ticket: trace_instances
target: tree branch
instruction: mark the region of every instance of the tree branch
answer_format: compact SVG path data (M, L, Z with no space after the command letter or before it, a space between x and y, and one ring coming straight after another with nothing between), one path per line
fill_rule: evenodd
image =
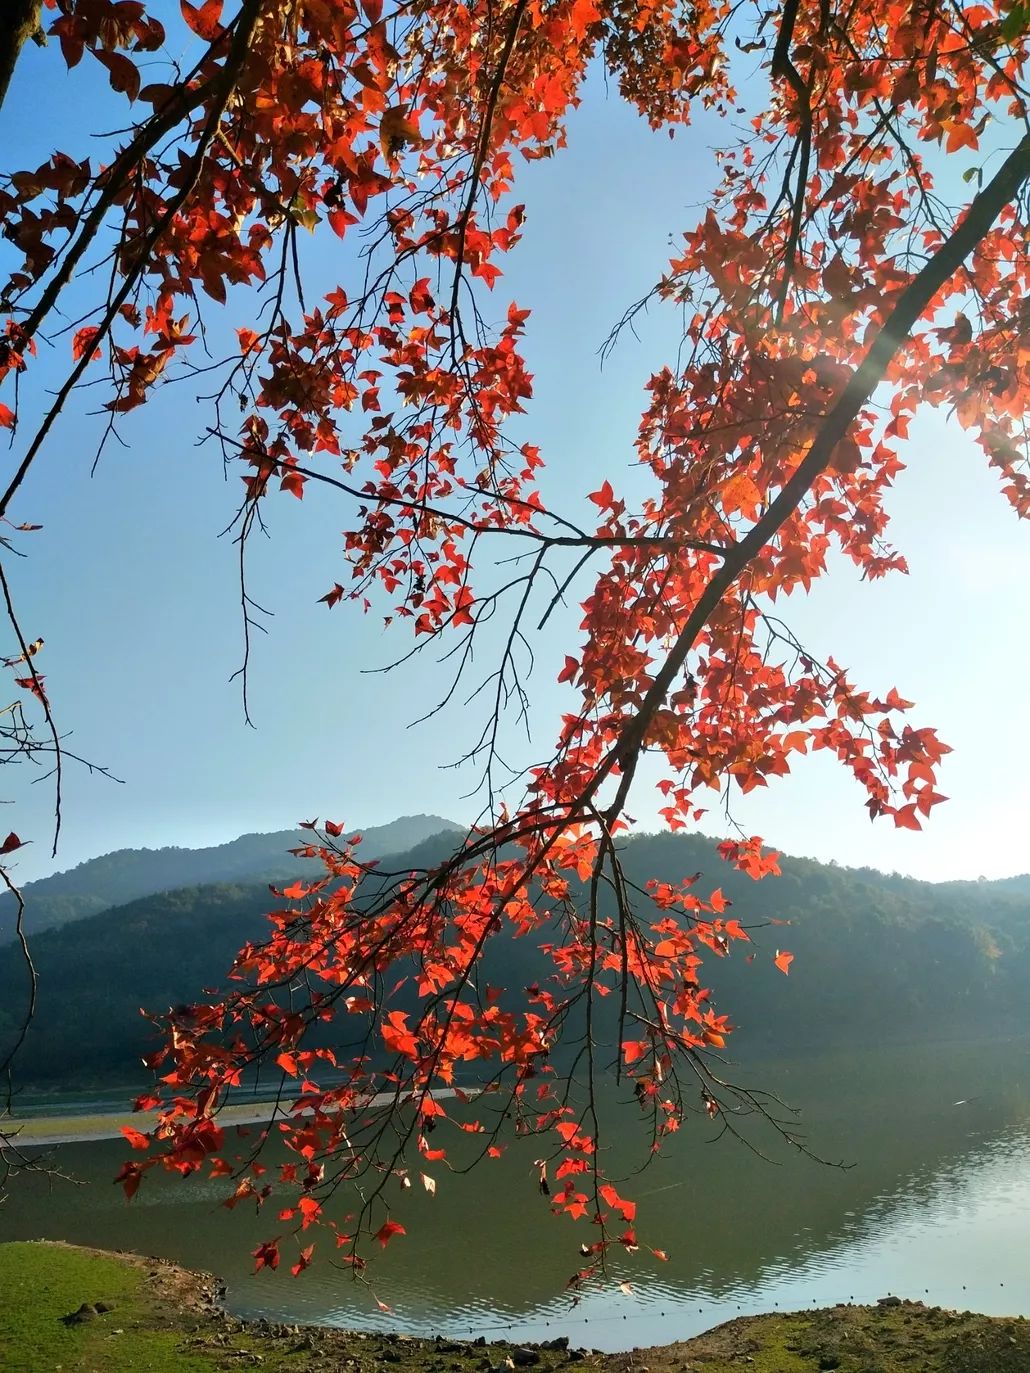
M39 33L42 4L42 0L6 0L4 7L5 13L0 14L0 107L3 106L18 59L25 42Z
M651 720L664 701L705 624L726 593L795 511L817 477L830 466L836 447L885 377L888 367L935 296L992 228L995 220L1030 177L1030 137L1028 133L1006 159L994 177L973 200L966 215L950 237L902 291L863 360L830 410L803 460L753 528L729 550L703 592L640 707L597 772L588 792L591 799L616 765L628 767L611 812L621 811L632 779L632 766L642 747Z
M193 193L206 155L236 85L264 0L246 0L239 13L230 51L217 77L202 92L213 97L213 103L196 148L184 183L170 200L163 215L142 244L135 270L128 271L121 286L109 302L94 339L94 345L104 341L122 304L127 300L151 259L154 248ZM117 159L103 193L59 271L18 336L22 349L56 301L61 288L70 280L74 267L99 227L100 222L124 186L124 178L135 164L134 160ZM0 501L0 517L3 517L67 399L92 357L92 349L86 349L59 391ZM157 116L140 148L137 139L128 149L141 158L161 134L174 126L184 111L176 101L174 116ZM184 100L186 110L201 100Z

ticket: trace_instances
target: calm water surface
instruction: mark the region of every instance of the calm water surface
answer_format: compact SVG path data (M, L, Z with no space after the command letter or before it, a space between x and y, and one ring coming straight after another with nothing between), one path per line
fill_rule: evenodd
M711 1142L711 1127L691 1120L662 1159L624 1190L638 1199L637 1237L671 1256L662 1264L644 1250L624 1261L615 1277L633 1287L587 1293L574 1308L563 1290L566 1279L582 1265L577 1246L592 1230L552 1218L534 1183L531 1140L468 1177L452 1176L436 1164L437 1197L412 1188L395 1212L409 1230L371 1270L375 1294L393 1309L389 1318L378 1312L368 1291L323 1261L295 1281L288 1272L289 1237L279 1273L252 1275L249 1249L278 1230L274 1210L260 1216L224 1210L225 1184L163 1176L148 1179L131 1206L111 1180L127 1150L117 1141L62 1147L57 1160L82 1186L22 1179L0 1215L0 1238L54 1238L156 1254L222 1275L234 1311L278 1320L530 1339L566 1334L577 1344L613 1350L683 1338L738 1314L876 1298L889 1292L992 1313L1030 1313L1030 1042L878 1051L750 1064L744 1076L801 1106L808 1142L824 1158L849 1162L847 1170L820 1165L761 1138L774 1163L731 1141ZM615 1147L631 1145L631 1111Z

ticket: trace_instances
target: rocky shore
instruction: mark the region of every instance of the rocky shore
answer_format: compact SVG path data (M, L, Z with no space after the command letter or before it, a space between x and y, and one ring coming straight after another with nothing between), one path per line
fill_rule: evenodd
M240 1320L223 1309L219 1280L161 1260L42 1242L0 1245L0 1370L4 1373L35 1373L56 1368L68 1373L209 1373L258 1367L271 1373L511 1373L516 1370L622 1373L1028 1373L1030 1369L1030 1321L947 1311L893 1298L871 1307L849 1306L736 1319L689 1341L608 1355L572 1346L563 1338L532 1346L434 1339Z

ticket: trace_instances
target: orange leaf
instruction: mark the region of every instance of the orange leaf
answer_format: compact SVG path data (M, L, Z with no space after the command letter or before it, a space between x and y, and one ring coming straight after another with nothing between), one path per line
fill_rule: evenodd
M423 142L418 122L409 118L407 108L403 104L384 110L380 122L380 139L384 155L388 160L407 145L417 146Z
M99 333L99 328L92 326L87 326L76 331L72 340L72 353L75 360L80 359L92 350L91 360L95 360L101 357L101 350L93 347L94 341Z
M389 1220L387 1220L380 1228L375 1237L384 1249L388 1244L393 1236L406 1233L405 1229L400 1223Z
M319 599L319 603L325 603L330 609L344 598L345 593L344 589L340 584L336 583L330 591Z
M278 1269L280 1258L277 1241L269 1241L261 1244L252 1252L255 1262L255 1272L260 1271L264 1266L273 1269Z
M147 1165L131 1162L125 1162L114 1181L122 1184L127 1200L131 1200L139 1188L142 1177L142 1168Z
M614 495L613 489L609 481L605 480L601 488L588 496L589 500L597 505L601 511L612 506Z
M599 1189L599 1193L606 1203L614 1209L619 1211L627 1222L632 1222L636 1215L636 1203L621 1198L614 1187L610 1184L603 1184Z
M947 121L944 126L947 131L947 137L945 146L948 153L953 153L964 147L968 147L973 150L977 150L979 146L977 136L970 124L958 121Z
M895 827L918 831L922 829L917 813L917 808L914 802L899 808L893 815Z
M241 355L245 356L253 352L260 351L262 345L260 336L252 329L241 327L237 331Z
M761 492L752 478L746 473L739 473L723 486L721 495L724 512L728 515L742 513L748 518L754 518L761 500Z
M180 0L180 7L185 21L192 31L206 42L213 42L221 32L220 20L225 0L208 0L198 8L186 0Z

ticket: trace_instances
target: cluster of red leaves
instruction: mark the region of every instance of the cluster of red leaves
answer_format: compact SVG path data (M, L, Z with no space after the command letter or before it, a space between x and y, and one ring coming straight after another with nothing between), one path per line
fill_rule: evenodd
M723 957L748 936L714 893L659 886L642 902L625 888L615 843L641 753L662 759L663 815L672 829L697 823L708 789L764 787L812 749L832 752L863 787L870 814L916 829L936 804L941 742L903 720L909 702L861 690L832 658L820 663L772 613L776 602L811 585L839 549L871 579L905 568L888 541L885 499L901 466L897 447L922 399L949 406L980 443L1019 514L1030 511L1022 416L1030 384L1030 261L1023 204L1030 153L1026 138L990 173L969 163L970 203L949 206L952 155L969 159L988 132L1026 118L1024 10L1004 2L949 9L927 0L879 0L846 9L787 2L779 15L708 0L683 8L665 0L418 0L239 0L180 5L192 67L177 79L142 81L170 18L132 0L50 0L51 26L67 64L97 60L136 121L111 159L96 167L59 154L0 183L0 221L23 259L4 284L0 377L31 375L34 341L102 227L114 228L115 286L73 338L69 386L100 360L109 368L112 417L144 403L195 339L203 295L221 305L234 287L267 288L260 326L239 329L209 431L243 467L243 532L277 489L302 499L315 482L354 501L344 541L351 572L321 598L382 606L421 642L451 632L467 647L498 601L475 586L477 550L514 538L535 555L512 632L553 556L580 557L563 588L604 559L582 600L582 645L559 674L574 694L550 760L533 771L523 807L474 834L452 862L369 891L369 874L329 825L312 850L327 876L281 894L268 939L241 952L231 995L173 1015L161 1054L164 1110L155 1152L124 1167L129 1192L150 1165L230 1174L216 1111L253 1062L272 1059L298 1086L279 1131L293 1156L276 1183L297 1195L280 1217L304 1231L340 1181L375 1180L364 1209L335 1235L357 1272L362 1235L386 1243L403 1228L380 1208L408 1150L445 1165L447 1128L482 1136L484 1157L498 1152L503 1118L553 1141L537 1180L556 1210L600 1224L583 1282L613 1243L635 1248L632 1205L603 1174L589 1111L570 1107L552 1080L550 1054L570 1022L582 1027L594 1086L592 1017L607 997L620 1002L618 1063L658 1143L694 1109L720 1118L725 1088L708 1065L731 1029L699 980L705 956ZM631 511L608 478L591 495L598 524L585 530L546 506L538 489L539 451L506 435L533 390L521 350L528 312L515 305L482 314L524 223L511 194L519 160L553 155L592 61L606 62L623 94L656 129L686 123L694 103L732 113L732 57L764 53L768 98L749 139L722 155L723 183L655 289L686 314L681 360L652 377L635 455L654 478L651 497ZM356 226L368 232L367 270L308 305L299 286L298 230L323 226L349 246ZM489 942L508 937L542 944L555 971L515 1007L476 976ZM504 1109L450 1121L435 1096L463 1066L504 1092ZM776 865L756 840L724 845L724 857L757 879ZM319 1039L332 1022L360 1028L361 1052L342 1054ZM229 1199L272 1196L255 1159ZM27 446L22 472L46 438L47 420ZM279 1263L272 1241L256 1251L258 1267ZM695 1088L687 1101L675 1066L686 1062ZM342 1085L318 1087L321 1066L342 1073Z
M227 1133L217 1124L217 1109L256 1058L273 1062L291 1082L274 1129L294 1161L278 1164L277 1193L293 1188L296 1199L279 1212L279 1221L300 1234L317 1220L330 1228L350 1264L364 1271L363 1235L384 1245L404 1228L377 1213L408 1180L407 1154L417 1154L424 1165L450 1169L456 1141L471 1134L479 1159L499 1158L508 1129L549 1140L550 1157L539 1161L538 1184L555 1213L595 1220L601 1232L589 1251L600 1265L612 1244L635 1250L634 1207L603 1174L591 1106L573 1106L549 1056L577 1016L593 1053L602 1002L624 1000L617 1022L622 1040L611 1047L657 1149L690 1110L675 1068L684 1056L723 1048L731 1024L713 1005L698 977L705 952L721 957L749 937L718 890L705 900L693 894L694 877L677 886L652 884L647 918L624 909L605 914L585 897L599 861L598 845L587 831L543 825L534 832L512 829L513 856L498 857L493 833L472 835L459 858L431 872L397 874L388 880L332 836L343 828L331 823L305 853L325 867L325 877L281 890L268 937L243 949L232 972L238 988L216 1003L181 1008L169 1017L167 1042L148 1062L160 1075L161 1093L138 1100L140 1110L161 1106L161 1123L151 1136L126 1129L129 1144L150 1157L126 1162L119 1177L131 1197L147 1170L156 1166L188 1175L206 1166L236 1181L227 1206L247 1197L260 1204L274 1194L258 1156L229 1162ZM542 949L554 973L524 991L520 1008L482 978L488 944L523 939ZM361 1207L342 1225L322 1207L345 1184L360 1184ZM701 1113L718 1115L725 1084L702 1067ZM360 1043L360 1052L346 1056L318 1039L327 1022L334 1026L332 1041ZM258 1267L277 1263L277 1241L256 1251ZM318 1086L317 1076L332 1070L335 1086ZM435 1193L436 1179L422 1172L422 1186ZM302 977L307 996L288 995ZM759 845L743 846L756 859Z

